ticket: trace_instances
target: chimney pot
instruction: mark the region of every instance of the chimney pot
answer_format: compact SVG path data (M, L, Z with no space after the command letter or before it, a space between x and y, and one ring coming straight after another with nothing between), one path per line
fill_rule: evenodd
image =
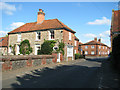
M101 39L99 39L98 42L101 42Z
M95 37L94 40L97 41L97 37Z

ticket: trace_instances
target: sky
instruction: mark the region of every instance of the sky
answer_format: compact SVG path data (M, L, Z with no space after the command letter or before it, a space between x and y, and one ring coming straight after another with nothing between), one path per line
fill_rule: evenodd
M4 36L9 32L22 25L26 23L32 22L36 22L37 20L37 13L39 9L43 9L45 13L45 18L46 20L50 19L54 19L56 18L62 22L66 25L70 27L72 30L76 31L76 34L75 34L79 39L80 42L85 43L89 41L94 39L96 36L99 40L100 37L102 41L102 43L108 44L106 45L110 46L110 36L109 38L111 24L112 10L112 9L117 10L118 10L118 2L0 2L0 17L2 18L2 22L0 23L0 27L2 27L2 29L0 31L0 37Z

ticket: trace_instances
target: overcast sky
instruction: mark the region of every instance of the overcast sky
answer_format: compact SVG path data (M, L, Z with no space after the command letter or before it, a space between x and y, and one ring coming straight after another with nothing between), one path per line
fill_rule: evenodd
M76 31L76 35L82 43L84 43L94 39L94 37L100 38L101 37L103 43L108 44L106 45L110 46L110 39L109 35L110 27L111 23L112 9L117 10L118 10L118 3L116 2L57 2L59 3L55 2L20 2L10 2L4 3L6 2L0 2L0 11L2 11L1 16L2 14L2 30L0 30L0 37L5 36L6 33L13 30L18 27L24 24L29 22L33 22L37 21L37 13L39 9L43 9L46 15L45 14L45 18L46 20L50 19L54 19L56 18L61 21L75 31Z

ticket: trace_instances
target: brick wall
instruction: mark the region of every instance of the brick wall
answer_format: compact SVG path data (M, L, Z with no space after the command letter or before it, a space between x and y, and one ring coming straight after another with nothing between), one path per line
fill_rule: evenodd
M56 57L53 55L38 55L34 56L36 55L32 56L34 55L28 55L30 56L26 55L22 56L24 55L20 56L22 55L17 55L15 56L2 56L4 57L0 58L0 61L1 59L3 63L4 62L2 65L2 71L6 71L13 70L26 67L31 67L41 65L53 63L57 63L55 62L54 62Z

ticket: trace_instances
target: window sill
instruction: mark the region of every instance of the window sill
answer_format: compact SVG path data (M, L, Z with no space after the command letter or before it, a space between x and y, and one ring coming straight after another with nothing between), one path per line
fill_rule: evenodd
M51 40L56 40L54 39L48 39Z
M42 41L40 40L34 40L37 42L38 41Z

